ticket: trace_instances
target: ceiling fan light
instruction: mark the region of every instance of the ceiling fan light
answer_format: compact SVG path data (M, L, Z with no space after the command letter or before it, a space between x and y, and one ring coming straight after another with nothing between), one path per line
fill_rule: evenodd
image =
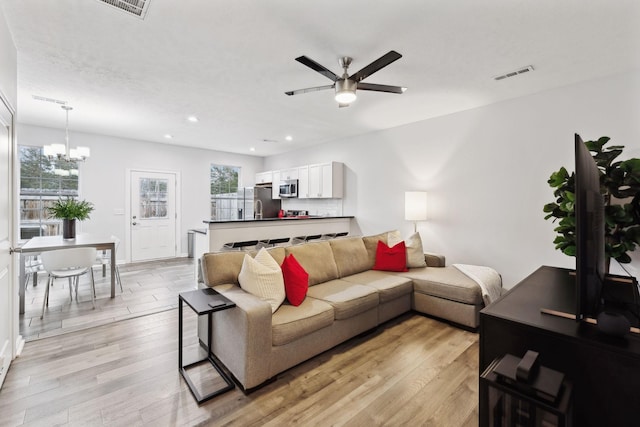
M356 100L356 83L351 80L347 79L336 80L335 89L335 99L338 103L343 104L349 104Z

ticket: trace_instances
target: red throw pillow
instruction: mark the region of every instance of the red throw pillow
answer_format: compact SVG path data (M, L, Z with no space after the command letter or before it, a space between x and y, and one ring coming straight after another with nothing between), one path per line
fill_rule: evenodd
M404 240L390 248L383 241L378 241L376 255L375 264L373 268L375 270L401 272L408 271L406 264L406 248Z
M309 275L298 262L292 254L286 257L282 265L282 270L286 296L291 305L298 306L303 302L307 293L309 280Z

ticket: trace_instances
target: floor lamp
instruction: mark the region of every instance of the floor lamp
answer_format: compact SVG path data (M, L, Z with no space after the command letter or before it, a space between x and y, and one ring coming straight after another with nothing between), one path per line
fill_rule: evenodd
M405 194L405 220L414 222L414 234L417 230L417 221L425 221L427 218L427 193L420 191L407 191Z

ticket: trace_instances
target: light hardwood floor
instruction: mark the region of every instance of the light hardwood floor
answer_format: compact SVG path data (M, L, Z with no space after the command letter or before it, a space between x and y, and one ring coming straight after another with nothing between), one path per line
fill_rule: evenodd
M355 338L285 372L273 382L247 396L237 388L200 406L196 404L177 368L177 309L163 312L26 343L22 356L13 362L0 395L0 425L72 425L85 426L114 425L193 426L198 425L279 426L290 425L313 426L345 425L354 426L476 426L478 394L478 335L414 313L409 313L380 327L374 332ZM185 342L192 358L197 347L194 316L188 308L185 312Z
M123 290L116 284L116 298L110 299L110 277L108 272L104 278L99 267L95 267L96 297L96 310L93 309L89 290L90 282L86 275L81 277L78 300L69 301L68 281L64 279L56 280L50 291L49 305L46 309L44 318L40 319L46 283L46 273L38 274L38 285L34 287L30 282L25 292L25 314L20 316L19 329L22 336L28 341L93 327L117 321L176 308L178 293L196 288L193 270L193 259L184 258L123 265L119 267Z

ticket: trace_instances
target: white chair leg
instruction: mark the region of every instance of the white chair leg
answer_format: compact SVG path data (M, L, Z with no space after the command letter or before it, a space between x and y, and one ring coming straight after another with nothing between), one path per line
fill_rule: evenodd
M43 319L45 309L45 305L49 306L48 305L48 298L50 283L51 279L50 276L48 276L47 281L45 292L45 296L44 297L42 310L41 314L40 319Z
M92 299L93 309L95 309L95 288L94 273L92 267L90 270L90 276L91 284L92 290L91 288L92 294Z
M115 268L116 279L120 287L121 291L121 293L123 292L123 288L120 276L118 267L116 265Z

